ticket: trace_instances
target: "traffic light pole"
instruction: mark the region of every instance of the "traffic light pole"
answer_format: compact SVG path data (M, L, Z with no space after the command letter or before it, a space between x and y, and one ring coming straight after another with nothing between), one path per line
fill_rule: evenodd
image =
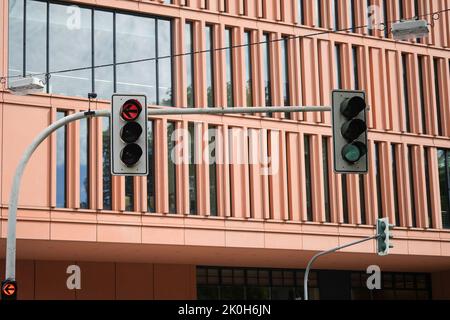
M8 227L7 234L6 269L6 280L15 280L16 262L16 235L17 213L17 208L21 179L27 164L32 155L39 145L51 134L58 129L70 123L81 119L93 117L110 117L110 110L94 110L96 111L79 112L61 119L52 124L39 134L28 147L25 151L18 165L13 179L9 202Z
M17 215L17 209L21 180L27 164L37 147L50 135L58 129L70 123L81 119L95 117L110 117L112 113L108 110L92 110L90 111L76 113L65 117L52 124L40 133L26 149L16 169L10 194L8 220L5 276L6 280L15 281L16 265L16 237ZM327 106L285 106L281 107L248 107L226 108L176 108L148 109L148 116L169 115L208 114L239 114L275 112L324 112L331 111L331 107Z
M316 259L320 257L351 246L355 245L375 239L376 239L380 236L378 234L373 236L366 238L353 242L340 246L324 251L320 252L313 256L309 262L305 271L304 282L304 300L308 300L308 279L310 270L312 265L315 261Z

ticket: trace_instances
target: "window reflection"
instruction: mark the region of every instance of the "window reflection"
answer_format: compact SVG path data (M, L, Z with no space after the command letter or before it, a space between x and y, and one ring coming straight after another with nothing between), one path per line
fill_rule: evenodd
M168 154L168 185L169 191L168 189L169 197L169 213L175 214L176 212L176 166L174 162L175 159L172 159L172 152L174 149L176 144L174 140L175 140L174 132L175 130L175 122L167 122L167 132Z
M56 133L56 168L56 207L63 208L67 206L66 199L66 143L67 139L66 130L66 126L65 126L58 129ZM64 118L67 114L63 111L57 111L57 120Z
M150 104L156 104L156 65L155 60L122 64L125 62L155 57L155 19L122 14L116 14L116 48L117 70L117 92L137 92L146 94Z
M132 176L126 176L125 179L125 211L134 211L134 177Z
M226 82L227 102L227 106L230 107L234 107L234 103L233 80L233 49L229 48L231 49L226 49L225 56L226 54ZM232 30L231 28L227 28L226 30L225 28L225 47L227 48L232 46L233 44Z
M158 55L159 59L157 60L158 66L158 104L165 106L172 106L172 66L171 68L172 60L170 57L172 49L171 48L171 25L170 21L164 20L158 20Z
M148 149L149 169L149 173L147 177L147 212L156 212L155 186L155 163L154 140L154 130L153 121L148 121Z
M76 68L81 68L90 67L92 59L91 36L91 10L77 7L50 3L49 23L50 21L49 42L49 68L50 72ZM85 95L92 90L92 70L80 70L53 74L49 82L51 92L70 96ZM73 17L79 14L79 19ZM76 12L73 10L80 10Z
M8 45L9 49L9 68L8 70L9 76L15 76L24 74L23 57L23 26L24 4L24 0L9 0L9 33L8 37L9 41Z
M441 210L442 218L442 224L444 229L450 229L450 150L439 149L437 154L438 158L439 181L440 187Z
M172 52L171 35L171 20L160 19L66 5L42 0L9 0L9 61L8 72L10 76L51 72L52 76L48 83L48 92L70 96L86 96L88 92L96 91L100 99L110 99L113 92L118 91L125 93L143 93L147 95L149 103L172 106L172 65L170 56ZM66 71L71 69L83 69L81 70ZM132 62L140 59L145 61Z
M47 48L46 35L47 3L27 0L26 5L27 9L26 22L26 48L25 52L26 58L26 74L46 73L47 69L46 58ZM38 78L44 79L45 75L39 75Z
M94 65L97 66L111 64L114 62L113 23L114 23L112 12L94 11L94 58ZM114 91L114 68L112 65L94 69L95 80L94 85L94 90L98 95L98 99L110 99Z
M110 128L109 130L110 125L109 118L103 118L102 127L102 144L103 176L103 209L110 210L112 209L112 180L110 160L111 157L110 152Z
M218 130L216 126L209 126L208 131L209 135L209 139L208 143L209 147L209 154L210 158L209 167L209 180L210 202L210 216L218 216L217 191L217 169L216 162L217 164L216 155L217 155L216 150L217 145L216 141L218 133Z
M246 72L245 70L246 80L245 86L246 94L246 105L247 107L255 105L253 103L253 91L252 68L252 48L253 47L248 44L252 43L251 38L251 31L246 31L245 34L244 38L244 42L245 48L244 46L245 54L245 64Z
M192 22L188 22L185 26L185 53L190 53L185 56L186 72L186 81L187 107L194 107L194 55L192 54L193 50L193 26Z
M196 141L197 137L196 132L196 126L193 122L188 124L189 137L190 141L189 142L189 151L188 149L189 157L189 194L190 214L197 214L197 176L196 155L195 157L196 151Z
M206 50L208 50L206 53L206 73L207 99L207 103L208 107L214 107L214 54L212 50L214 49L214 35L213 31L214 31L212 26L206 26L205 33L206 31Z
M289 88L290 84L289 69L290 65L289 64L289 38L284 36L283 41L280 42L282 52L281 56L282 60L282 68L281 73L282 71L283 95L283 100L284 106L290 106L291 103L290 98L290 92ZM292 113L288 112L284 114L286 119L292 119Z
M322 140L323 164L324 189L325 213L326 221L331 223L331 214L330 199L330 195L329 176L330 168L328 164L329 163L328 152L328 138L323 136Z
M79 123L80 127L80 135L79 139L80 147L80 178L79 182L80 186L80 208L89 208L89 122L87 118L81 119Z
M270 43L270 36L267 32L263 36L263 45L262 43L263 49L263 57L264 79L265 101L265 106L272 106L272 99L271 76L271 66ZM271 116L270 112L268 116Z
M312 186L311 165L311 159L310 140L310 136L308 135L304 135L304 152L305 170L306 192L306 201L307 207L306 205L307 213L307 218L308 222L313 220L312 204L312 189L311 191Z

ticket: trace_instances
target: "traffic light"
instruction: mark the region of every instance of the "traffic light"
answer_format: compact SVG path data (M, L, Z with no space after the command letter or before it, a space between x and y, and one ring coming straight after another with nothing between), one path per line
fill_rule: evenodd
M111 125L111 171L113 175L133 176L148 175L147 138L147 107L146 96L142 95L124 95L114 94L112 98Z
M391 244L391 240L393 237L392 233L391 235L391 229L395 226L391 224L389 224L388 218L383 218L381 219L377 219L376 231L377 233L377 254L381 256L384 256L389 254L389 249L393 248L393 245Z
M367 143L366 107L365 92L359 91L333 90L332 95L332 115L333 137L334 163L334 169L336 173L368 173Z
M3 300L16 300L17 298L17 282L13 280L8 279L1 282L1 288L0 293L2 301Z

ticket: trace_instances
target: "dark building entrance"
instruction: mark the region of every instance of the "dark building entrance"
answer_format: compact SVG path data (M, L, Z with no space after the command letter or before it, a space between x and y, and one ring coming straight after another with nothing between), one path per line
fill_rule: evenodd
M303 299L303 288L304 270L255 268L209 267L197 267L197 299L202 300L288 300ZM431 299L431 276L426 273L381 272L381 290L369 290L366 283L369 276L366 272L360 271L315 270L310 273L308 288L310 300L394 300L398 299L419 300Z
M318 281L320 297L320 300L351 300L351 273L347 271L330 271L318 271Z

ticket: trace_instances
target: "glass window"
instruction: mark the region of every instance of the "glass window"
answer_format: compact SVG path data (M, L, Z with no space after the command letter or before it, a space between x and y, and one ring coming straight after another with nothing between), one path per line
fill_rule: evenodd
M322 15L321 4L322 0L316 0L314 6L315 24L316 27L322 27Z
M349 223L349 214L348 197L347 199L348 193L347 182L346 175L342 173L341 178L342 191L343 217L344 223Z
M89 120L85 118L80 120L79 124L80 134L79 138L80 156L79 164L80 166L80 175L79 179L80 187L80 208L89 208L89 194L90 190L89 185L89 154L90 156L89 147L89 130L90 124Z
M85 8L44 1L30 0L10 0L9 5L9 76L15 76L27 73L38 74L53 72L47 90L51 93L72 96L86 96L88 92L96 91L99 98L109 99L114 91L127 92L142 92L148 95L150 104L172 105L171 20L159 19Z
M308 222L313 220L312 204L312 188L311 163L311 159L310 140L310 136L308 135L304 135L304 148L305 172L306 190L306 194L307 214L307 218Z
M365 192L364 175L360 174L359 177L359 185L360 205L360 210L361 224L363 224L363 225L367 223L366 216L366 209L365 196Z
M231 28L225 28L225 42L226 52L226 79L227 101L227 107L234 107L234 102L233 81L233 50L231 47L233 44L233 39L232 32L233 32Z
M207 25L205 29L206 35L206 48L207 52L205 53L206 57L206 76L207 98L207 103L208 107L214 107L215 102L214 79L214 31L213 26Z
M270 45L271 47L270 40L270 36L268 33L264 33L263 38L263 57L264 79L265 101L265 106L272 106L272 98L271 77L271 62ZM271 115L269 112L269 116Z
M438 135L441 136L443 135L442 127L441 108L441 91L439 86L440 82L440 72L439 63L440 59L436 58L434 58L434 77L435 87L436 107L437 120L438 128Z
M340 26L339 25L339 1L337 0L331 0L331 5L332 7L331 14L333 18L333 28L334 30L338 30Z
M409 115L410 114L409 109L409 99L408 78L408 58L407 54L402 53L402 64L403 80L403 84L404 106L404 115L406 127L406 132L411 132L410 122Z
M429 148L424 148L424 159L425 173L426 191L425 196L427 199L427 203L428 219L429 227L432 228L433 226L433 217L432 213L431 196L430 184L431 184L430 178L429 163Z
M322 138L323 162L323 166L324 188L325 211L326 222L331 222L330 195L329 174L331 171L328 164L328 147L329 145L327 136Z
M421 132L425 134L427 133L426 119L425 100L425 87L424 89L425 84L423 80L423 76L424 72L426 72L424 69L426 64L424 59L426 58L423 56L418 56L418 73L419 89L420 107L421 113L422 127Z
M252 106L254 105L253 100L253 91L252 68L252 48L254 48L250 45L252 42L251 31L246 31L244 37L245 62L246 64L246 81L245 85L246 91L246 105L248 106Z
M356 32L355 23L355 18L356 14L355 10L356 10L355 4L355 0L350 0L348 1L349 5L349 17L350 21L349 22L349 26L351 29L351 30L353 33Z
M9 0L9 32L8 36L9 42L8 44L9 48L9 52L8 56L9 60L9 65L8 72L9 76L19 76L24 74L24 64L23 66L24 56L23 57L24 49L23 45L24 27L23 19L24 15L24 0Z
M194 94L195 94L194 89L194 55L192 54L194 50L193 45L193 23L188 21L185 25L185 53L189 54L185 55L186 73L186 80L187 88L186 86L187 98L187 106L193 108L195 103Z
M103 209L108 210L112 210L112 180L110 158L111 160L110 147L110 123L109 118L102 118L102 144L103 182Z
M410 196L411 211L412 219L412 226L415 227L417 226L416 221L416 209L415 202L416 196L415 198L416 193L414 181L414 177L413 156L413 147L409 145L408 146L408 158L409 176Z
M371 0L367 0L367 12L368 30L368 35L373 36L373 29L377 26L373 25L373 19L374 19L373 15L375 14L374 10L375 10L372 6L372 2Z
M173 106L172 97L172 59L171 24L170 20L163 20L159 19L157 22L157 33L158 41L157 45L158 51L158 58L157 62L158 66L158 74L157 78L158 84L158 105L167 106Z
M394 208L395 210L395 224L396 226L400 226L400 215L399 204L398 193L399 187L398 189L397 167L397 163L396 146L395 144L391 144L391 158L392 164L391 162L392 167L393 187Z
M381 163L382 155L379 141L374 143L375 151L375 165L376 185L377 191L378 213L378 218L382 218L384 216L383 213L383 206L384 206L382 197L381 188L381 166L380 161Z
M400 16L400 20L406 19L405 18L405 14L404 9L403 0L397 0L398 6L398 11Z
M218 131L217 127L213 126L209 126L208 131L209 135L209 139L208 143L209 147L209 178L210 212L210 216L218 216L217 191L217 173L216 146L217 148L216 141Z
M67 164L66 160L67 152L67 130L65 126L58 129L56 135L57 135L56 148L56 207L61 208L67 207L66 187L67 177ZM57 120L64 118L67 114L63 111L57 111Z
M94 69L94 90L97 94L99 99L110 99L114 91L114 68L112 64L114 63L114 18L113 13L104 11L94 10L94 65L97 66L110 64L111 65Z
M189 194L190 214L197 214L197 177L196 144L197 137L196 130L196 125L192 122L188 124L189 138L189 151L188 149L189 157Z
M233 149L233 129L232 127L228 127L228 165L229 183L230 187L229 200L230 215L233 216L233 197L234 195L232 186L234 182L232 169L233 163L233 152L235 152L238 150ZM270 157L270 133L268 132L267 136L268 140L267 145L267 149L268 157ZM270 207L270 188L269 190L269 209Z
M47 3L27 0L26 3L27 12L26 17L26 45L25 49L26 65L26 74L41 74L47 72L47 62L46 58L47 52ZM46 76L42 75L37 76L44 80Z
M352 46L352 52L353 68L354 84L354 88L355 90L359 90L360 86L359 85L359 67L360 65L359 60L358 47L356 46Z
M232 299L237 300L292 300L297 299L303 295L303 272L292 270L246 268L214 267L197 267L197 299L226 300ZM319 299L319 291L317 277L317 272L310 272L309 285L311 289L311 298L315 299Z
M298 16L298 20L299 24L303 25L304 23L304 1L302 0L297 0Z
M176 138L174 134L175 130L175 122L167 122L167 131L168 153L168 184L169 206L169 213L173 214L177 213L176 200L176 166L173 157L176 155L171 155L174 149L176 144L175 142Z
M116 61L118 65L116 69L117 79L117 92L127 93L130 92L140 92L146 94L149 104L157 104L156 83L156 65L155 60L129 63L123 64L126 62L155 57L155 19L145 17L122 14L116 14Z
M125 211L134 211L134 177L130 176L126 176L125 179Z
M341 44L336 43L335 45L335 49L336 67L336 87L337 89L341 89L342 87L342 67L341 62L342 64L341 55Z
M147 135L148 143L148 149L149 169L149 173L147 176L147 212L156 212L155 176L155 147L154 126L153 121L148 121L148 131Z
M386 1L382 1L383 20L384 26L384 37L387 38L389 37L389 27L390 29L389 22L389 16L387 3ZM381 26L379 27L383 28L383 26Z
M282 62L282 67L281 72L282 72L283 94L283 100L284 106L290 106L290 92L289 87L290 83L289 70L290 66L289 59L289 38L287 37L283 37L283 41L280 42L282 53L281 52ZM292 119L292 113L288 112L284 114L287 119Z
M92 19L91 14L93 10L77 7L50 3L49 22L49 71L51 72L76 68L87 68L92 67L92 28L91 30ZM60 73L54 73L49 81L50 92L70 96L86 96L88 92L92 92L92 70L87 69L83 70Z
M450 150L438 149L438 166L439 174L440 192L441 206L442 224L444 229L450 229Z

